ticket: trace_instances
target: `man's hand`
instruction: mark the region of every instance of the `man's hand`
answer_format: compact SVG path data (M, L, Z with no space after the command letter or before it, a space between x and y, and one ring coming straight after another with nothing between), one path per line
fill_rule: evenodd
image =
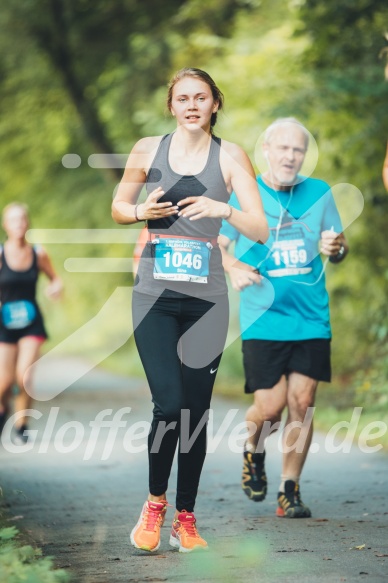
M233 266L229 267L228 272L230 279L232 287L237 291L241 291L245 288L254 284L260 285L261 283L262 277L259 272L249 265L239 261L235 261L235 263Z
M320 252L328 257L337 256L343 244L341 240L341 234L336 233L333 231L326 230L321 233L320 248Z
M262 277L258 271L254 267L235 259L228 251L229 246L231 242L225 235L219 235L218 240L219 245L222 256L222 260L224 269L229 275L232 287L237 291L241 291L245 288L254 284L261 285Z
M330 262L334 263L338 263L342 261L346 256L349 250L348 244L343 234L343 233L338 234L331 230L329 231L324 231L321 233L320 248L320 252L325 255L329 257Z

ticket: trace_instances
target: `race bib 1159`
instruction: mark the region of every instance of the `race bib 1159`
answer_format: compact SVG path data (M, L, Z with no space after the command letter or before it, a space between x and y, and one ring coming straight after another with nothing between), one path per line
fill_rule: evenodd
M292 275L301 275L309 273L313 270L311 266L306 266L309 262L307 250L303 239L285 239L274 243L271 255L267 263L267 274L272 277L282 277Z

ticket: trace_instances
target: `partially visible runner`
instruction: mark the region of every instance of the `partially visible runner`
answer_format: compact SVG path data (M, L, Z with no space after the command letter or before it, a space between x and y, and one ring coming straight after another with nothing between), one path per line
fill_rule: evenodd
M146 219L148 226L148 241L141 258L133 296L133 321L137 346L149 384L154 406L152 423L148 441L149 461L149 494L136 525L130 534L133 546L149 551L156 551L160 544L160 529L164 521L167 508L166 493L176 447L179 441L176 507L169 543L183 553L207 547L207 543L198 533L193 512L202 468L206 453L206 424L212 391L225 342L228 324L228 307L227 288L217 239L223 218L251 239L265 242L268 231L253 169L247 156L239 146L214 136L212 130L223 103L223 95L207 73L199 69L188 68L178 71L169 84L167 106L177 121L177 130L169 135L144 138L137 143L130 154L124 174L113 203L113 219L120 224L132 224ZM232 190L236 192L242 210L234 210L227 204ZM136 204L144 183L148 194L145 203Z
M24 388L29 384L30 366L38 359L40 347L47 337L41 313L35 297L37 280L40 272L44 272L51 281L45 291L50 298L58 298L62 289L62 282L56 274L46 251L41 247L34 247L27 243L25 236L30 224L26 205L19 203L11 203L4 208L2 215L2 225L7 237L4 245L0 245L0 300L1 304L0 331L0 432L1 434L9 412L13 386L16 382L19 391L15 399L15 414L31 407L32 396ZM18 443L27 443L27 417L21 414L15 423L14 441Z
M387 147L385 159L384 161L382 174L383 180L384 185L387 192L388 192L388 144L387 142Z
M279 424L283 410L287 407L288 411L283 439L283 466L278 495L277 515L292 518L310 517L311 511L300 498L299 481L310 445L313 431L308 418L302 428L288 424L304 421L309 407L313 407L318 381L329 382L331 378L329 300L325 285L324 265L318 251L335 263L342 261L348 251L337 209L328 184L320 180L304 177L298 174L304 161L308 145L309 135L303 125L293 118L282 118L270 125L265 133L264 155L268 163L268 171L257 179L270 229L270 236L266 247L255 245L229 224L224 222L219 239L225 269L229 275L233 288L240 291L240 320L242 331L242 345L245 374L245 392L254 394L254 402L247 412L246 420L256 425L256 430L246 441L243 462L242 487L246 495L253 501L264 500L267 490L267 479L264 466L265 456L264 444L269 425ZM234 258L227 251L231 241L236 241ZM269 290L275 295L271 306L267 311ZM230 202L235 208L240 208L237 199L233 196Z
M134 277L136 277L138 270L141 256L147 243L149 237L148 230L145 225L141 230L139 234L134 248L133 255L133 264L132 262L133 267L132 269Z

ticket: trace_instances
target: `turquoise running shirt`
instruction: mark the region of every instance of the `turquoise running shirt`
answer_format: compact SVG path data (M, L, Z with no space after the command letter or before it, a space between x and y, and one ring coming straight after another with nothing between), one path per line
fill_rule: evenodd
M269 238L265 245L254 243L242 235L225 220L219 233L236 242L234 253L236 258L258 269L264 278L261 285L254 284L242 290L240 298L240 317L241 335L243 340L254 339L287 341L319 338L331 338L329 299L325 284L324 264L319 253L319 241L323 230L332 230L338 233L342 232L341 221L329 185L323 181L306 177L290 191L275 191L265 184L261 177L257 179L270 232ZM229 202L234 208L241 209L234 192Z

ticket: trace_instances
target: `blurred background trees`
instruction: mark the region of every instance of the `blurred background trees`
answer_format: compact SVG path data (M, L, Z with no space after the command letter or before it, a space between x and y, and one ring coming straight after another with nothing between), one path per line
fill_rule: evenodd
M187 65L206 69L214 78L226 96L226 112L218 118L217 134L241 144L253 158L256 143L266 126L277 116L298 116L317 139L320 156L314 175L332 183L354 183L366 199L363 213L346 231L352 251L345 263L327 268L334 330L333 353L338 387L353 387L347 398L388 402L386 383L388 368L388 313L387 309L388 271L386 224L388 213L388 196L382 184L381 171L387 140L388 84L384 76L388 7L378 0L346 0L342 2L310 0L173 0L163 3L158 0L23 0L3 4L0 10L0 178L2 206L13 199L29 203L34 228L92 228L121 229L109 218L112 195L122 169L98 170L87 165L91 153L128 153L136 140L145 135L158 135L174 129L165 106L166 84L175 70ZM117 286L132 284L131 273L67 273L62 265L67 257L127 257L132 250L121 244L52 245L47 246L66 282L66 300L59 306L43 305L49 319L53 346L95 315ZM131 340L106 363L135 374L140 368ZM236 378L236 385L241 385L240 347L237 341L228 351L230 357L224 360L224 379ZM78 153L82 162L78 168L64 168L61 157L69 153ZM96 342L104 342L104 330L100 330L90 347L74 345L75 352L87 355Z

